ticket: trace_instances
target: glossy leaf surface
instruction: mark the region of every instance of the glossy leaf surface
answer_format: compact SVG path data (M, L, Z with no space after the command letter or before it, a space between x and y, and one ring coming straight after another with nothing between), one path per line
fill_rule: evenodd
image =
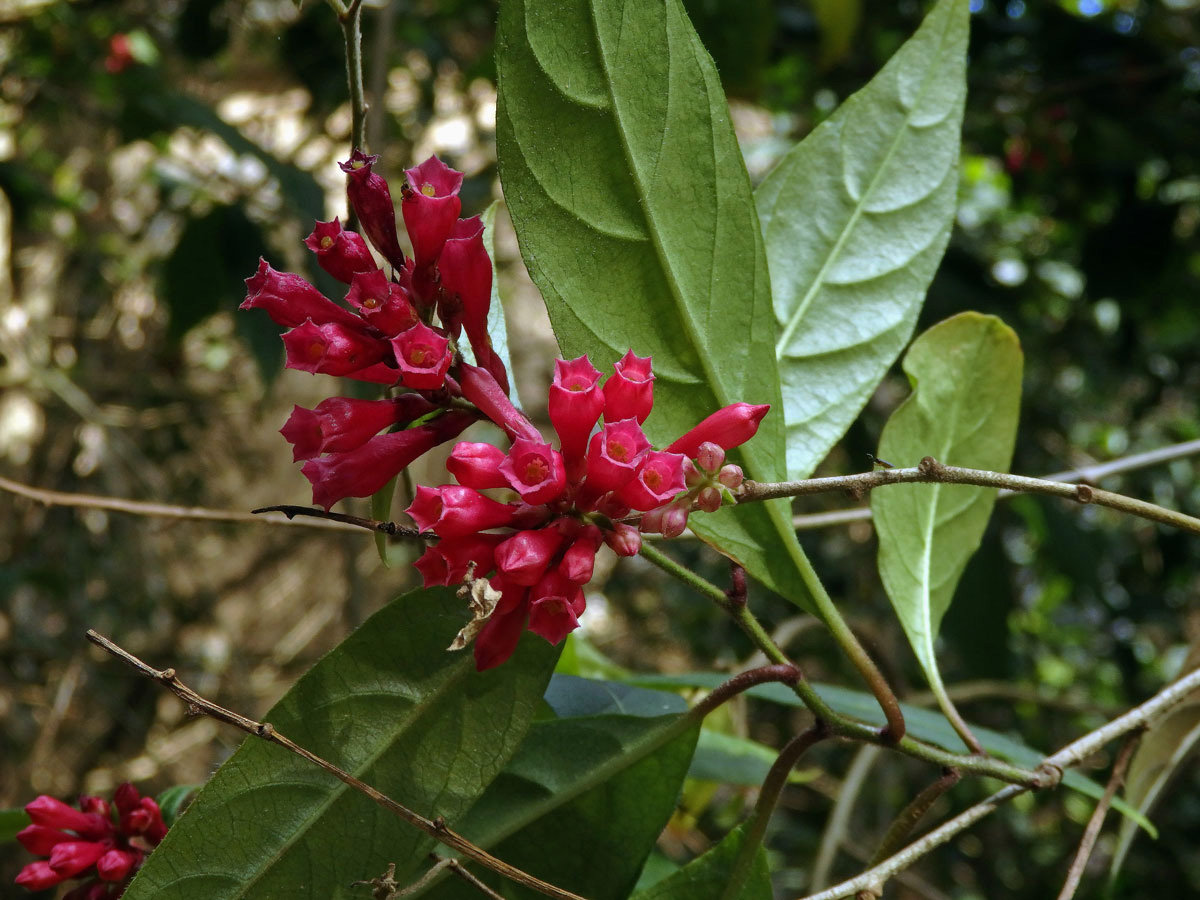
M654 359L656 404L645 430L662 447L722 405L737 401L771 404L774 409L741 456L750 476L775 481L783 474L783 437L778 376L774 358L775 330L764 251L750 186L716 71L676 0L624 3L613 0L506 0L501 9L497 51L499 85L497 140L505 195L529 272L544 297L564 357L586 354L603 370L631 348ZM776 591L802 603L807 596L796 570L808 566L791 529L786 501L692 517L692 528Z
M926 290L942 257L953 221L964 97L968 17L967 0L940 0L920 28L875 77L784 157L755 192L765 240L779 333L777 348L787 432L787 474L792 480L807 477L843 435L911 336Z
M383 609L312 667L264 718L280 732L427 817L442 815L453 828L517 748L538 706L555 660L555 648L530 633L506 665L477 674L471 654L444 651L463 622L462 602L448 589L413 591ZM275 745L250 737L203 788L125 893L125 900L284 900L323 899L356 896L349 883L378 876L393 861L402 877L419 864L435 842L315 766Z
M881 434L879 456L898 466L915 466L927 455L944 464L1003 472L1010 466L1019 417L1023 358L1015 333L995 317L966 312L935 325L914 342L902 363L914 391L890 417ZM963 570L982 539L998 492L993 488L935 483L893 485L874 490L870 500L879 542L878 562L881 578L913 649L936 694L944 696L934 645L940 623L951 602Z

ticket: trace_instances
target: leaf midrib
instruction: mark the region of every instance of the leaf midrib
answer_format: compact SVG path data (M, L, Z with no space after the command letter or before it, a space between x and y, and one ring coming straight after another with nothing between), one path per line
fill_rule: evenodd
M786 323L776 346L776 359L782 359L795 332L809 307L824 284L825 277L838 258L845 244L857 223L864 213L866 205L902 138L912 126L912 120L936 72L940 71L941 66L928 70L916 99L906 115L903 129L897 129L895 136L867 188L860 197L833 247L802 300ZM953 18L947 15L947 22L939 40L936 57L940 59L953 22ZM841 127L843 123L839 122L838 147L842 146ZM842 168L842 181L844 185L845 165L843 161ZM774 206L778 205L778 193ZM927 193L921 201L929 197Z

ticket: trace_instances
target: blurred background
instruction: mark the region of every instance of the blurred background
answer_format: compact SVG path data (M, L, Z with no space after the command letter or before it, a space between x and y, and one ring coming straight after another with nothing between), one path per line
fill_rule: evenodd
M300 242L316 219L346 214L341 172L350 137L341 36L334 14L320 2L0 0L0 476L54 490L241 511L269 503L308 503L310 491L277 431L292 409L353 388L282 368L282 346L267 316L234 313L259 256L325 284ZM1200 437L1200 2L1188 0L972 0L971 62L957 228L917 330L967 308L998 315L1018 332L1026 353L1025 398L1013 471L1041 475ZM149 791L203 781L239 738L207 719L188 721L178 701L90 650L81 633L94 627L155 664L176 666L190 686L247 715L261 715L313 660L394 595L417 584L401 550L385 569L369 535L302 527L194 522L44 505L0 491L0 808L20 806L39 793L107 792L127 778ZM1176 675L1200 633L1200 546L1194 537L1097 509L1027 497L1002 502L943 627L943 671L967 716L1049 752L1143 698ZM688 11L720 68L753 179L870 77L918 24L927 4L908 0L687 0ZM364 22L369 144L390 180L432 152L465 172L464 216L499 198L494 143L493 1L366 0ZM780 897L859 868L895 812L934 772L835 745L812 755L812 780L788 792L769 839ZM1057 890L1092 804L1063 791L1021 799L916 866L892 896L920 898L1047 897ZM710 606L633 559L593 582L584 633L591 648L636 671L737 668L752 649ZM829 589L903 694L918 698L924 683L878 582L869 520L800 533ZM1200 894L1200 776L1186 765L1155 816L1161 839L1138 838L1114 896ZM517 384L526 409L541 420L556 345L502 215L497 241ZM737 822L753 792L693 782L660 852L683 862ZM757 593L751 600L815 678L859 687L822 632L781 599ZM1197 463L1187 458L1104 481L1104 486L1198 515ZM908 392L897 365L821 472L862 471L887 416ZM727 727L779 747L801 722L795 713L754 705L733 711ZM673 552L721 583L726 566L694 544ZM8 884L28 857L12 844L0 846L0 883ZM836 796L858 797L841 833L824 834ZM962 784L935 811L943 815L982 796L986 785ZM805 500L798 514L847 506L834 497ZM443 480L433 461L417 480Z

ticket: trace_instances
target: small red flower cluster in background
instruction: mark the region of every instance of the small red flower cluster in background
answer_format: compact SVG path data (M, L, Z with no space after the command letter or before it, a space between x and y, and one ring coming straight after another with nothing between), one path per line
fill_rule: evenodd
M416 563L426 586L458 584L469 572L481 577L491 572L490 585L501 597L475 642L476 665L481 670L501 664L511 655L525 627L556 644L575 628L585 605L583 587L592 577L595 556L602 542L624 557L638 553L641 540L639 529L618 520L640 511L640 531L679 536L694 505L713 512L723 504L724 492L739 487L743 475L737 466L724 466L724 452L752 438L769 407L737 402L717 412L663 450L654 450L641 428L653 405L653 377L649 358L638 358L630 350L603 384L587 357L557 363L549 400L550 418L560 440L556 451L511 403L485 369L462 365L462 394L505 431L513 443L507 453L487 443L460 442L446 464L459 484L419 488L408 512L423 532L432 532L440 538ZM521 501L505 505L481 493L498 488L516 491Z
M508 375L486 332L493 274L479 217L459 219L462 175L434 157L408 171L401 192L401 211L415 254L406 259L399 245L394 207L387 182L371 170L377 158L357 151L341 167L347 174L347 192L365 233L392 270L391 278L379 267L361 234L343 229L338 219L317 223L305 242L325 271L348 286L344 306L332 301L299 275L277 272L264 259L249 280L243 309L259 308L288 330L283 336L288 367L406 389L411 392L384 402L332 397L313 410L297 407L283 430L314 489L314 501L327 509L346 496L369 497L420 455L461 433L478 416L450 407L460 392L451 372L459 338L464 333L477 361L508 392Z
M507 452L486 443L459 442L446 465L459 484L419 488L408 512L422 531L438 537L416 564L427 587L489 577L495 603L475 643L476 666L484 670L506 661L526 627L555 644L576 627L601 543L625 557L639 552L642 531L678 537L693 509L716 511L743 481L740 468L724 465L725 452L753 437L768 406L737 402L718 411L663 450L653 448L641 429L653 406L652 360L627 353L604 382L586 357L558 363L547 406L560 446L555 450L510 400L507 372L486 331L493 276L479 218L459 219L462 175L433 158L406 172L400 210L414 250L410 259L400 249L390 189L371 168L376 159L356 151L345 164L348 197L369 241L391 267L391 276L378 266L362 235L343 229L338 220L318 222L306 242L325 271L348 286L344 305L333 302L300 276L277 272L262 260L241 308L261 308L288 331L283 336L289 367L385 385L403 392L383 400L330 397L311 410L297 407L282 430L313 489L314 501L328 509L339 499L372 495L423 453L458 436L471 423L485 416L504 430L512 445ZM507 504L482 493L495 488L517 493L520 501ZM458 344L464 333L477 364L464 360ZM639 513L639 527L620 520Z
M31 853L49 858L25 865L15 882L32 891L44 890L71 879L88 879L64 895L63 900L109 900L120 896L149 851L160 843L167 831L158 804L150 797L142 797L132 784L124 783L116 790L112 804L98 797L81 796L78 810L47 795L40 796L24 807L33 823L17 834L18 841Z

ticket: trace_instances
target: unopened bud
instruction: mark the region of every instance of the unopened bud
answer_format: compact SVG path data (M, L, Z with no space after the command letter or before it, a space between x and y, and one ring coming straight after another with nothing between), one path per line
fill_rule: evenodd
M720 471L717 478L720 484L731 490L736 490L741 486L744 480L744 475L742 470L739 465L731 464L723 467Z

